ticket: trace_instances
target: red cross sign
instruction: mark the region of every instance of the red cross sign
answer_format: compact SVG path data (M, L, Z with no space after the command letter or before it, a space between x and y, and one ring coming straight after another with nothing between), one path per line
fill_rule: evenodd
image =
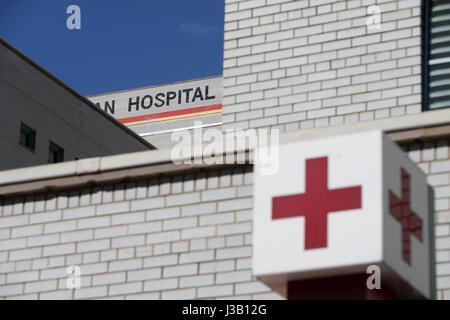
M306 192L302 194L296 194L278 197L274 197L272 201L272 219L279 219L297 217L305 217L305 250L323 248L327 247L328 217L328 213L361 208L361 197L362 187L358 186L336 189L328 189L328 157L320 157L322 158L306 159Z
M398 221L399 221L402 227L402 258L406 263L411 264L411 235L413 235L422 242L422 219L411 209L410 202L410 176L402 167L401 172L401 186L402 194L400 199L391 191L389 191L389 202L390 214Z
M337 133L333 131L314 129L311 134L302 132L286 134L276 150L266 146L258 146L255 151L253 190L253 215L252 262L253 274L275 290L287 288L290 281L313 279L364 273L370 265L378 265L382 271L382 286L405 298L430 297L435 295L433 245L434 215L432 211L432 193L425 174L388 135L379 130ZM277 169L269 172L269 162L260 158L272 152Z

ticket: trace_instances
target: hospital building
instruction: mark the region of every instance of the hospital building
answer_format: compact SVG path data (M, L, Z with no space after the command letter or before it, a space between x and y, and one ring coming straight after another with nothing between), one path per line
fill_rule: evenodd
M4 40L0 40L0 233L0 299L412 299L450 300L450 2L445 0L225 0L223 75L83 97ZM193 161L208 143L194 133L204 132L266 132L273 143L237 144L213 155L234 159L220 162ZM180 132L193 134L194 153L173 154Z

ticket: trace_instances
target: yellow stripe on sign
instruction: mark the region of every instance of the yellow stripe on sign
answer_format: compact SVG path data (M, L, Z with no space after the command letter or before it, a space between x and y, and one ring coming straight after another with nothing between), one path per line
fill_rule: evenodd
M183 119L187 119L196 117L200 117L212 115L221 113L221 110L214 110L210 111L207 111L196 113L181 115L167 117L141 121L127 123L126 126L131 126L140 125L148 123L167 122L175 121Z

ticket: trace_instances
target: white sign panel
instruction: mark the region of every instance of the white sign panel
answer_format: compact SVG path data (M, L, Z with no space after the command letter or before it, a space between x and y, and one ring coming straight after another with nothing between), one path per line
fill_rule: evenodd
M155 86L137 89L104 94L89 97L97 106L117 119L121 122L127 125L141 124L153 120L168 120L179 119L185 115L220 113L222 108L222 77L212 77L210 78L180 82L167 85Z
M428 198L428 187L426 181L426 175L388 138L384 137L383 159L384 169L383 179L384 185L384 217L383 221L384 239L383 251L385 263L426 296L430 289L430 282L429 275L431 271L429 246L432 236L430 232L433 226L429 212L430 206Z
M428 224L428 195L425 175L391 142L379 130L357 134L336 136L284 144L280 146L280 169L276 175L262 175L257 163L255 167L254 202L254 240L253 272L256 276L277 282L365 271L366 266L373 264L386 265L395 270L400 277L411 284L425 296L430 295L429 249ZM414 211L422 220L421 242L415 239L416 229L412 229L403 220L414 216L402 206L408 202L405 192L400 192L401 167L406 170L414 183ZM391 190L397 198L391 198L397 207L393 209L387 205L386 190ZM412 238L409 247L402 246L401 237L405 237L408 231ZM410 263L404 261L406 253ZM420 223L414 221L414 228Z

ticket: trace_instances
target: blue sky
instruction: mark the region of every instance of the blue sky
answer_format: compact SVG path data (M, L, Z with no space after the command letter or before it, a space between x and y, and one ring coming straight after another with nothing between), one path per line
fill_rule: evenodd
M87 95L198 78L222 74L224 7L224 0L29 0L0 0L0 36L20 50L56 76L82 94ZM77 4L81 10L81 30L67 30L66 21L69 16L66 12L68 5Z

